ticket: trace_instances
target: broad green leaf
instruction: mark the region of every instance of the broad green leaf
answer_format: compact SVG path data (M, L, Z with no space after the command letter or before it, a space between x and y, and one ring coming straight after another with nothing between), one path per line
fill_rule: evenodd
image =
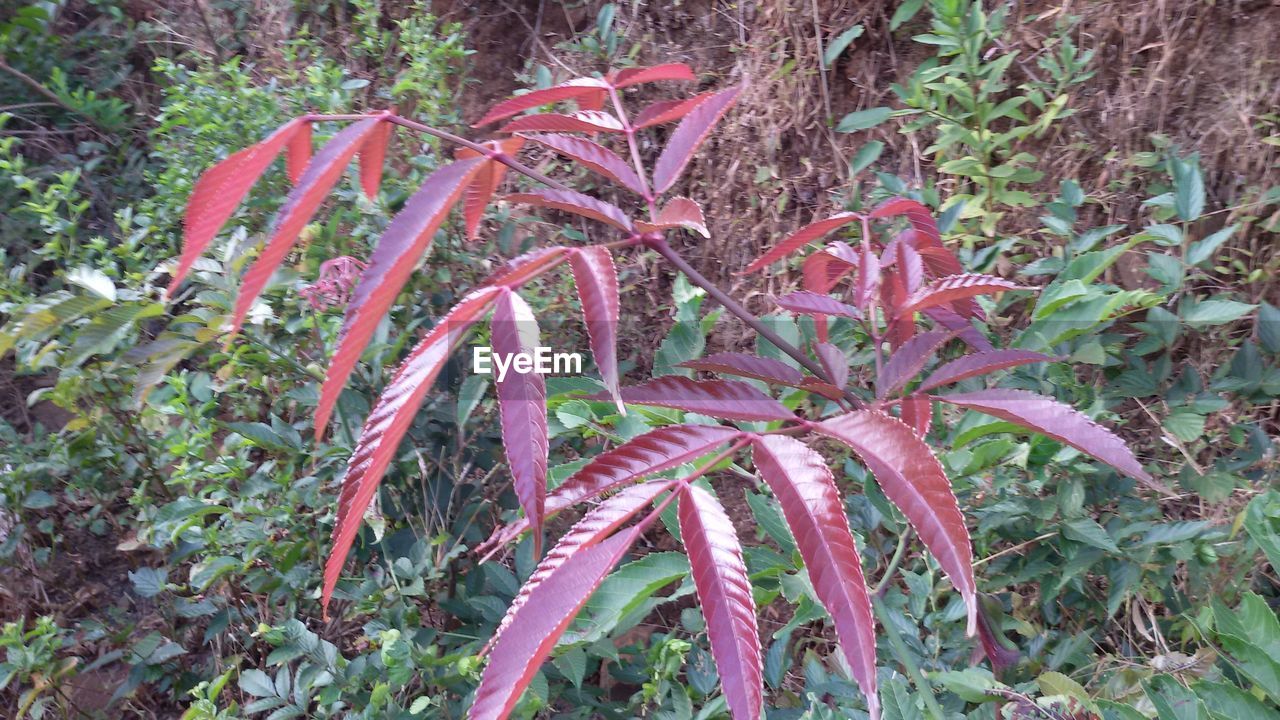
M1280 353L1280 309L1264 301L1260 307L1256 323L1258 338L1264 348L1270 353Z
M69 272L66 276L67 281L84 289L109 302L115 302L117 298L115 283L103 272L96 268L81 266Z
M1212 259L1217 250L1228 240L1238 227L1238 224L1233 224L1218 231L1199 241L1192 243L1187 249L1186 261L1188 265L1197 266Z
M261 670L253 669L241 671L239 686L241 690L255 697L275 697L276 693L274 683L269 675ZM287 669L281 671L287 672Z
M1180 219L1188 221L1194 220L1203 214L1205 203L1205 189L1197 153L1186 160L1175 159L1171 161L1174 184L1174 207Z
M1007 686L995 679L989 670L978 668L971 668L966 670L956 671L945 671L932 674L932 679L941 682L945 688L967 702L978 703L999 699L999 697L988 692L994 689L1007 689Z
M924 0L903 0L896 9L890 20L890 32L896 31L903 24L914 18L924 4Z
M1241 318L1257 307L1256 305L1228 300L1210 299L1199 302L1184 300L1179 309L1183 321L1190 325L1198 327L1225 324Z
M884 143L878 140L874 140L864 144L849 162L849 172L850 176L855 176L860 172L873 163L879 158L885 146Z
M1117 554L1121 552L1105 529L1094 520L1086 517L1081 517L1064 523L1062 532L1065 537L1072 540L1090 545Z
M1244 526L1249 536L1260 546L1274 570L1280 571L1280 492L1271 490L1252 499L1245 512Z
M906 682L900 677L894 676L881 685L880 693L882 708L881 720L925 720L922 711L918 708Z
M1035 679L1044 695L1056 695L1068 697L1077 701L1087 708L1095 709L1093 702L1086 689L1077 682L1064 674L1054 671L1047 671Z
M1273 707L1269 707L1252 695L1228 684L1201 680L1191 688L1204 703L1214 720L1234 720L1244 718L1252 720L1280 720L1280 713Z
M1191 442L1202 437L1204 433L1206 419L1204 415L1187 410L1177 410L1166 417L1162 423L1165 429L1175 437L1184 442Z
M1177 225L1169 224L1154 224L1145 228L1139 236L1140 238L1153 240L1158 245L1169 247L1176 247L1181 245L1183 240L1183 234L1181 229Z
M574 625L561 640L561 645L574 645L594 642L605 637L616 629L625 630L633 626L659 604L671 601L693 591L692 583L683 583L678 593L654 598L655 593L673 582L687 578L689 573L689 560L682 552L662 552L650 554L640 559L622 566L604 581L587 602Z
M867 129L883 123L891 117L893 112L891 108L882 106L848 114L839 122L836 128L836 132L849 133Z
M1169 675L1156 675L1144 683L1144 688L1148 697L1157 710L1160 720L1211 720L1207 709L1197 696Z

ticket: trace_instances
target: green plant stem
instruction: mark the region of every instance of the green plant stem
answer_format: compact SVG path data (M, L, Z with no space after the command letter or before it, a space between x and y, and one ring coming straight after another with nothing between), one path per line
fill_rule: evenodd
M912 529L908 526L899 535L895 550L878 584L872 592L873 597L882 597L891 579L895 575L904 555L906 546L912 535Z
M880 622L894 655L903 666L908 676L916 686L924 701L928 714L935 720L945 720L945 716L934 695L933 688L912 658L908 649L897 630L892 624L881 598L873 595L872 600L873 609Z

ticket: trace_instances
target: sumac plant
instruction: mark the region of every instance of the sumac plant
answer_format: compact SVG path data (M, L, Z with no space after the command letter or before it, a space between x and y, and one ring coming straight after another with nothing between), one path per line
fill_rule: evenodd
M544 379L513 371L496 384L503 443L523 517L497 530L482 549L491 553L528 531L540 539L545 518L589 502L592 507L541 558L486 648L489 659L469 712L472 718L504 718L587 599L664 509L673 502L727 704L738 720L760 718L763 705L761 648L752 593L737 532L715 496L692 482L735 456L749 453L756 472L775 495L872 717L878 717L873 609L836 478L814 444L848 448L869 468L889 499L899 507L967 605L967 632L997 653L980 617L969 532L944 469L924 439L938 402L991 415L1062 441L1140 481L1151 478L1119 438L1072 408L1025 390L946 391L959 380L1055 358L1023 350L995 348L973 322L985 318L976 296L1029 289L997 277L965 273L926 207L911 199L894 198L865 213L843 212L804 226L745 268L755 273L843 228L847 237L816 248L803 260L803 289L774 299L781 309L814 318L816 341L805 349L787 343L689 265L665 239L673 231L709 235L701 206L687 197L670 197L691 157L740 95L740 86L652 104L632 115L625 110L624 91L643 82L695 80L687 65L669 64L580 78L508 99L487 112L476 127L500 121L506 138L478 144L387 112L345 116L303 116L204 173L193 192L186 215L185 245L169 289L176 288L255 181L282 152L293 187L244 279L229 324L234 333L316 209L355 158L365 193L376 193L389 135L397 126L457 143L457 158L435 170L389 223L353 290L321 390L314 426L319 438L359 356L454 206L461 204L466 230L472 237L510 170L539 183L502 199L577 215L599 222L598 244L546 246L514 259L464 296L414 347L370 410L343 481L321 595L325 612L363 516L396 449L447 360L476 324L491 314L491 343L496 354L527 351L539 342L534 313L518 292L524 285L567 264L581 301L590 347L608 397L619 405L658 406L720 419L721 423L664 425L598 454L560 486L547 493L548 439ZM616 351L619 293L613 255L623 250L652 250L797 363L730 351L684 363L706 379L666 376L632 387L620 387ZM626 208L576 191L522 164L516 155L532 147L545 148L627 190L635 199ZM875 366L858 369L871 383L852 383L846 351L830 342L833 317L860 324L874 349ZM637 137L677 121L650 168ZM808 393L796 412L742 377ZM313 156L310 126L315 121L350 121ZM966 350L918 379L931 358L950 345ZM569 101L574 109L534 114L525 112ZM695 469L679 478L658 476L683 465Z

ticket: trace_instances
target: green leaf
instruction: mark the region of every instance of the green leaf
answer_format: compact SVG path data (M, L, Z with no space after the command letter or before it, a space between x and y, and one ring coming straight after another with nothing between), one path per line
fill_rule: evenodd
M275 697L276 693L273 681L267 673L256 669L249 669L241 672L239 686L241 690L255 697Z
M1120 550L1104 528L1091 518L1081 517L1064 523L1062 532L1065 537L1071 540L1093 546L1120 555Z
M896 9L891 19L889 28L891 32L895 31L903 24L914 18L924 4L924 0L903 0Z
M1004 684L997 681L988 670L977 668L971 668L960 671L948 671L933 673L932 678L942 683L946 689L967 702L980 703L999 699L998 696L990 694L989 690L1007 688Z
M849 166L849 172L850 176L854 176L876 161L880 156L885 146L884 143L878 140L874 140L863 145L850 161Z
M747 492L746 498L758 525L766 534L776 542L784 553L789 555L795 551L796 547L794 539L781 513L776 500L753 492Z
M1174 207L1180 219L1188 221L1198 218L1204 212L1205 198L1205 190L1198 155L1193 155L1186 160L1173 159L1171 163L1175 189Z
M1257 305L1228 300L1212 299L1196 302L1189 298L1181 303L1179 309L1183 321L1190 325L1199 327L1204 326L1219 325L1231 322L1240 318L1252 311Z
M1219 247L1228 240L1238 227L1238 224L1233 224L1218 231L1199 241L1192 243L1187 249L1186 261L1188 265L1197 266L1212 259Z
M1169 675L1156 675L1144 683L1144 688L1148 697L1157 710L1159 720L1211 720L1207 709L1197 696Z
M1280 702L1280 662L1265 649L1245 638L1234 635L1219 633L1218 639L1221 646L1233 659L1240 672L1269 695L1273 702ZM1245 628L1250 632L1254 628Z
M1245 514L1244 527L1248 534L1260 547L1275 570L1280 571L1280 492L1272 490L1253 498L1247 507Z
M1149 720L1147 717L1133 707L1112 701L1100 699L1096 701L1102 716L1103 720Z
M270 426L260 422L234 422L227 424L228 429L248 439L256 446L268 449L287 450L296 449L280 435L273 430Z
M1260 307L1256 323L1257 333L1259 340L1267 351L1273 353L1280 353L1280 309L1264 301Z
M463 382L458 394L456 420L458 426L464 426L483 398L488 388L488 378L484 375L474 374L467 377Z
M902 678L894 676L880 686L880 693L882 708L881 720L924 720L923 712L917 706L906 683Z
M1183 240L1183 235L1182 231L1178 226L1170 224L1156 224L1146 227L1139 237L1145 239L1151 239L1159 245L1170 247L1180 246Z
M68 282L83 288L100 298L114 303L118 297L114 282L105 273L98 269L85 266L81 266L67 273L66 278Z
M1036 680L1041 690L1042 694L1064 696L1076 700L1085 707L1094 711L1095 707L1091 698L1083 686L1064 674L1054 671L1048 671L1040 675Z
M1165 429L1178 439L1184 442L1191 442L1202 437L1204 433L1206 418L1202 415L1186 410L1178 410L1167 416L1162 423Z
M1215 720L1234 720L1240 718L1248 718L1252 720L1280 720L1280 713L1273 708L1267 706L1252 695L1228 684L1201 680L1194 685L1192 689L1203 702Z
M867 129L882 123L890 118L893 111L888 107L881 106L848 114L840 121L836 128L836 132L849 133Z
M856 24L843 32L829 43L825 50L823 58L823 66L829 68L845 49L857 38L863 34L865 28L860 24Z
M574 626L560 641L561 646L594 642L617 630L628 629L640 621L657 605L674 600L693 591L692 583L683 583L678 592L655 598L655 593L673 582L686 578L689 573L689 560L682 552L661 552L651 554L623 566L605 580L587 602Z
M56 500L51 494L44 490L37 489L32 491L26 495L23 501L23 507L32 510L37 510L46 509L52 507L56 504Z
M167 580L167 572L148 567L141 567L137 570L128 572L128 576L137 594L144 598L152 598L164 591Z

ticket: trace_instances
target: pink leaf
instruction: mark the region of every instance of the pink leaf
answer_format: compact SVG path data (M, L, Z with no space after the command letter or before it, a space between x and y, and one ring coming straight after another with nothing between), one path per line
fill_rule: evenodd
M608 149L592 141L570 135L542 134L526 134L521 137L544 145L589 169L621 185L643 197L646 193L643 182L627 162Z
M1025 350L1008 349L983 352L963 356L939 367L919 386L918 391L923 392L940 386L957 382L968 378L987 374L1000 369L1041 362L1053 362L1061 359L1051 356Z
M299 128L288 141L286 149L286 174L295 186L301 179L312 156L312 129L309 122L303 122Z
M714 96L715 92L707 92L682 100L664 100L655 102L641 110L632 121L633 129L641 129L674 121L682 118L708 99Z
M924 315L943 327L957 333L957 336L972 348L981 352L986 352L994 349L989 340L973 326L971 322L951 309L939 306L923 310Z
M342 483L330 553L326 561L321 601L326 615L330 599L365 512L389 463L395 455L400 442L425 398L452 352L465 336L470 327L491 305L502 288L486 287L469 294L432 328L401 365L374 405L359 436Z
M624 410L619 389L619 377L617 365L617 335L619 315L619 303L617 275L609 249L601 245L575 249L570 257L570 265L577 288L587 330L590 347L603 383L620 410Z
M930 427L932 416L932 397L926 394L913 394L903 398L899 406L902 421L913 429L918 437L924 438Z
M569 190L559 190L539 189L524 193L509 194L505 199L510 202L523 203L547 207L582 216L611 225L621 230L629 232L633 230L631 222L621 209L609 203Z
M682 540L687 549L695 587L705 620L712 651L730 712L735 720L758 720L761 716L763 697L761 652L751 587L736 532L730 520L714 497L699 487L686 485L679 501L678 512Z
M236 332L269 279L292 248L299 234L312 217L327 194L332 188L353 156L384 121L380 118L369 118L352 124L335 135L311 161L299 182L289 194L274 223L268 240L260 255L245 274L236 302L230 325L232 332Z
M641 528L637 527L626 530L595 546L577 553L557 568L529 594L526 602L512 618L505 632L495 645L468 714L470 720L500 720L507 717L520 697L575 616L612 569L623 557L638 536Z
M804 288L809 291L825 295L837 284L839 280L857 267L857 254L850 246L840 241L833 241L821 250L806 257L802 267Z
M843 388L848 384L849 372L848 360L843 351L837 346L824 342L820 342L816 344L817 354L833 385L839 388Z
M895 314L904 314L942 305L947 305L979 295L992 294L1009 290L1034 290L1039 288L1023 286L997 277L978 274L960 274L948 276L932 282L912 293L900 307L896 308Z
M309 124L303 119L294 119L282 126L265 139L228 157L202 174L196 183L189 198L184 218L184 239L182 252L166 293L171 296L191 268L235 210L253 184L287 145L293 147L300 156L301 144L295 140L305 132L309 140ZM302 163L300 159L293 162L294 171Z
M541 533L546 491L546 477L548 457L548 440L545 379L534 370L522 374L513 364L504 377L496 380L504 449L517 495L534 531L534 557L541 557ZM492 348L495 355L510 357L523 353L533 358L538 346L538 328L532 309L514 291L506 291L497 298L490 325Z
M881 370L876 382L877 398L882 399L902 388L919 373L930 357L949 340L954 337L954 333L943 331L930 331L915 336L903 343L899 349L892 354Z
M658 428L634 438L597 456L547 496L545 510L548 517L577 504L649 475L675 467L709 454L725 444L740 438L743 434L734 428L714 425L673 425ZM478 547L477 551L487 553L485 558L529 528L528 520L523 518L493 532L492 536Z
M330 360L315 416L317 438L323 433L335 404L351 372L383 317L388 311L419 261L427 251L438 228L484 161L479 157L456 161L433 172L387 226L378 242L347 307L334 354Z
M860 253L855 296L858 309L865 313L869 311L873 300L880 286L881 276L881 267L878 256L871 249L868 242L865 242Z
M656 221L652 223L640 221L636 222L637 231L643 233L666 230L678 227L683 227L698 233L708 239L710 234L706 224L702 209L696 202L684 197L677 197L671 199L658 214Z
M555 113L528 115L517 118L501 128L500 132L514 133L519 132L604 132L619 133L625 131L622 123L614 116L606 112L585 110L566 114Z
M807 225L783 240L774 247L748 265L741 273L745 274L757 271L791 254L813 241L838 228L858 221L862 216L858 214L846 212Z
M695 81L696 77L690 67L682 63L670 63L650 67L640 68L629 68L618 71L613 77L613 87L620 89L642 83L660 81Z
M666 146L653 167L654 195L660 195L670 188L676 181L696 150L733 103L742 91L742 85L718 93L699 104L685 116L670 137Z
M504 179L508 169L507 165L490 158L485 163L467 187L464 206L465 229L469 240L475 240L478 236L479 227L486 207ZM517 137L488 143L489 147L507 156L514 156L524 144L523 138ZM465 159L482 155L469 148L461 148L455 152L456 159Z
M513 600L484 652L498 641L519 610L527 601L531 593L570 558L581 551L597 545L644 508L648 507L661 493L671 488L674 480L654 480L626 488L597 505L563 535L553 548L539 563Z
M972 636L976 630L976 586L972 566L973 560L968 531L949 481L931 449L903 422L875 410L860 410L812 425L812 429L835 438L850 447L870 469L887 497L901 509L969 607L966 635Z
M822 294L806 291L799 291L775 298L775 303L780 307L793 313L811 315L827 315L857 318L862 316L858 309Z
M756 379L769 383L797 387L803 382L804 376L797 370L779 360L741 353L724 352L680 363L679 367Z
M776 421L795 420L797 416L778 402L745 382L726 380L694 380L678 376L665 376L650 381L645 384L621 389L621 396L624 403L665 407L727 419L750 421Z
M358 160L362 190L367 198L374 199L378 196L387 149L394 125L390 121L383 120L362 146L358 155Z
M539 275L563 261L572 250L566 246L551 246L530 251L507 262L482 283L482 285L501 285L514 288Z
M754 458L757 469L777 498L793 535L818 598L832 619L845 657L867 701L872 719L878 717L875 628L871 604L859 557L849 526L842 499L831 472L820 455L798 440L786 436L770 435L754 440Z
M497 120L511 116L528 109L561 101L599 94L610 86L606 81L594 78L577 78L556 86L541 90L537 90L511 98L496 105L479 121L472 126L477 128Z
M991 415L1028 428L1071 446L1110 465L1125 475L1149 484L1153 481L1123 441L1109 430L1099 425L1078 411L1053 399L1024 390L1010 389L992 389L975 392L935 396L938 400Z

